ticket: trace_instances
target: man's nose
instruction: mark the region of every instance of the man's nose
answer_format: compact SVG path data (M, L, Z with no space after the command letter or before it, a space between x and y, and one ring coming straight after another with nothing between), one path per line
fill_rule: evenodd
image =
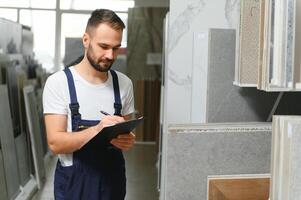
M105 54L107 59L113 60L112 59L114 58L114 54L113 49L109 49L105 52L107 53Z

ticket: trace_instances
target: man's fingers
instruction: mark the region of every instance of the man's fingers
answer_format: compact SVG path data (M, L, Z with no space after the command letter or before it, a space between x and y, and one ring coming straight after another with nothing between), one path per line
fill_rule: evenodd
M129 136L125 138L115 138L111 140L111 144L112 144L116 147L123 150L128 150L133 147L135 141L133 137L134 136L130 136L129 138ZM129 133L128 135L130 135Z
M135 139L136 138L135 133L134 135L131 131L129 134L122 134L117 137L119 139Z

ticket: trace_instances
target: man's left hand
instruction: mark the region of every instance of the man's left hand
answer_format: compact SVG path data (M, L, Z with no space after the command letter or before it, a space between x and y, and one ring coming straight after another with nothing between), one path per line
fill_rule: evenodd
M124 151L126 151L132 148L135 142L135 136L132 132L128 134L122 134L118 136L118 137L111 140L111 144L120 149Z

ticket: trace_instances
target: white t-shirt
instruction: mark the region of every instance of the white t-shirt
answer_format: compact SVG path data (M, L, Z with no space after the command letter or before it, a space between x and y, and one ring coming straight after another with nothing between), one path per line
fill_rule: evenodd
M113 105L115 101L114 96L113 83L111 73L108 73L108 78L105 83L97 84L92 84L87 81L78 74L74 67L69 67L70 70L73 76L79 106L79 111L83 120L100 120L103 115L99 112L102 110L113 115L115 111ZM69 88L68 87L67 78L64 71L59 71L48 77L43 92L43 110L44 114L59 114L68 115L67 131L72 132L71 117L71 112L69 108L70 100ZM116 71L118 77L120 93L120 97L122 102L122 106L121 115L127 115L134 112L134 105L133 86L131 80L125 75ZM72 154L58 154L59 158L63 166L72 166Z

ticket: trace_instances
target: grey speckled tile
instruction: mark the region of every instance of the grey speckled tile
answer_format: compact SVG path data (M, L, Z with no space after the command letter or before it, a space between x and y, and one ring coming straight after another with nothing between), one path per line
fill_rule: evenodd
M270 169L271 133L271 128L270 124L262 123L247 123L245 124L219 124L197 125L171 125L168 134L167 161L166 174L167 174L165 187L166 193L166 199L171 200L185 199L194 200L205 200L207 193L207 176L212 175L259 174L268 173Z
M209 57L208 66L207 107L206 122L210 123L213 122L233 122L266 121L273 104L277 96L277 93L266 93L253 88L242 88L233 85L235 65L235 30L227 29L209 29L209 36L210 39L208 53Z
M241 0L241 11L240 32L240 36L239 34L240 39L239 62L239 81L241 85L246 86L256 86L258 78L258 73L259 39L260 15L260 6L261 2L257 0Z

